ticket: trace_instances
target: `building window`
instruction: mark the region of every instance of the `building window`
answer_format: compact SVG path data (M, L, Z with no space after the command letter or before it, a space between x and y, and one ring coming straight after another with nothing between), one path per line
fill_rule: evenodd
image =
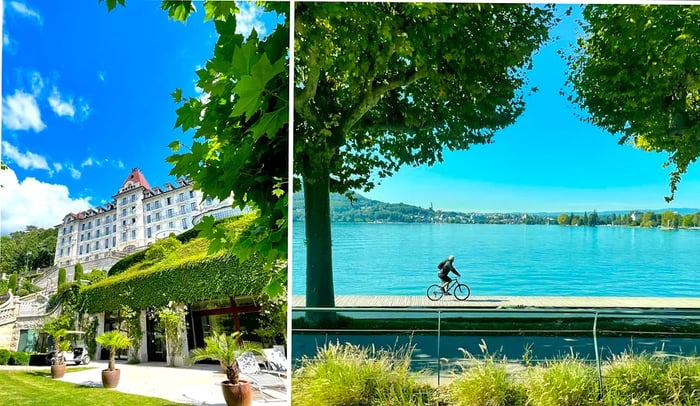
M209 198L206 198L205 202L205 206L207 206L207 207L212 205L212 199L208 197Z
M85 223L81 224L81 230L84 231L85 229Z
M101 220L102 219L97 219L96 222L96 227L100 226Z
M160 200L158 200L154 202L154 207L155 209L159 209L161 207L160 202Z
M81 234L80 236L80 240L81 242L84 241L84 234Z
M62 245L65 244L65 238L63 238L62 237L61 242Z
M113 227L112 232L115 233L116 233L117 229L116 231L117 226L115 225L113 225Z
M79 255L82 255L83 251L83 247L82 244L79 248Z
M100 230L96 230L95 238L99 238L100 236Z
M168 228L171 229L175 229L175 223L173 222L168 222Z
M115 247L116 245L116 236L112 238L112 246Z
M151 203L147 203L146 206L146 210L149 211L151 210Z
M68 247L67 250L67 254L65 255L70 256L71 252L71 247Z
M131 239L135 239L136 237L136 230L132 230L131 233Z
M155 215L155 221L160 221L161 218L160 213L161 212L156 212Z
M132 194L131 197L131 201L132 203L136 201L136 194Z
M104 228L104 233L105 235L109 235L110 231L110 227L108 226Z
M117 217L116 212L113 216L113 221L116 221Z
M131 213L132 215L136 213L136 206L133 206L131 209Z
M85 247L85 252L86 254L90 252L89 245L90 244L86 244Z
M63 256L63 248L61 248L60 251L60 255L58 256Z
M71 225L69 229L69 232L72 233L73 231L73 226Z
M99 241L96 241L94 244L94 249L97 250L99 249Z
M151 216L150 214L146 216L146 223L149 224L151 223Z
M124 242L127 240L127 233L125 232L123 232L121 237L121 241Z
M196 204L195 202L191 202L190 204L190 208L191 212L195 212L196 210Z
M69 245L72 241L72 236L69 236L68 239L68 240Z
M183 218L181 221L182 228L183 230L187 230L188 226L187 225L187 218Z
M107 216L105 219L105 224L107 224L111 222L111 216Z
M157 225L156 226L156 231L160 231L161 229L161 225L159 224Z
M151 238L152 236L152 230L149 226L146 231L147 231L147 238Z
M122 217L125 217L127 215L127 211L126 208L123 208L122 211Z
M184 193L179 193L178 196L178 202L183 202L184 200Z
M191 190L190 189L189 194L190 199L194 198L194 192L195 191Z
M168 209L167 212L167 216L168 218L172 218L173 216L173 209Z
M63 227L63 235L65 235L67 230L66 227Z
M171 205L172 203L172 197L167 197L166 199L166 203L167 205Z
M182 215L186 214L186 207L185 205L181 205L179 209L179 214Z
M109 240L108 238L104 240L104 247L105 249L109 248Z

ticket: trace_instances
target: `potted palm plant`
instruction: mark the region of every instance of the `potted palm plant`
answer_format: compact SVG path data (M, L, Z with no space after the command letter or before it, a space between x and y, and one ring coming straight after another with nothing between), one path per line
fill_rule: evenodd
M102 370L102 379L103 387L108 388L114 388L118 385L120 377L120 370L115 368L115 364L116 352L121 349L126 349L130 347L131 341L127 335L117 330L113 330L96 337L95 340L104 347L108 349L110 355L107 369Z
M65 316L53 318L43 324L43 332L44 332L52 337L54 347L53 356L51 360L51 370L52 378L56 379L61 378L64 376L66 368L66 362L62 354L70 348L70 342L63 340L67 335L68 329L70 326L70 320Z
M237 332L227 335L223 333L219 334L215 332L211 336L204 339L206 346L192 350L190 354L190 362L194 362L204 360L210 360L219 361L225 372L227 380L221 383L225 401L228 406L250 406L252 403L252 390L248 382L240 379L240 370L238 365L237 358L248 351L260 354L260 346L248 343L241 343L240 337L241 333Z

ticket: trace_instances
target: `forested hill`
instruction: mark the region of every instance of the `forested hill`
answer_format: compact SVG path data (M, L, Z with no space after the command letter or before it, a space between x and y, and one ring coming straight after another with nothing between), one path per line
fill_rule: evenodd
M355 202L350 202L345 196L338 194L331 194L330 198L331 214L331 220L339 222L399 222L422 223L466 223L485 222L490 215L475 213L465 213L428 209L401 203L387 203L369 199L357 194ZM295 193L293 199L293 219L304 221L304 202L302 193ZM515 219L520 218L520 214L501 214L498 216L511 217Z
M596 211L576 213L468 213L428 209L401 203L387 203L368 199L356 193L354 202L350 202L345 196L332 193L330 198L331 220L335 222L377 222L432 223L491 224L554 224L580 226L615 225L651 227L671 227L698 228L700 224L700 209L635 210L597 213ZM304 221L304 202L302 193L295 193L293 197L293 220Z

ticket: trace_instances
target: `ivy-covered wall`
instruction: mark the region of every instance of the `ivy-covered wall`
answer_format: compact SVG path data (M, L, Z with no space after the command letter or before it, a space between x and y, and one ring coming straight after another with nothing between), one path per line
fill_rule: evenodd
M135 309L144 309L151 305L162 306L170 301L190 303L211 298L260 294L271 276L255 258L242 263L234 256L225 254L167 268L123 273L106 279L81 290L79 301L79 305L84 312L93 313L118 310L123 304Z

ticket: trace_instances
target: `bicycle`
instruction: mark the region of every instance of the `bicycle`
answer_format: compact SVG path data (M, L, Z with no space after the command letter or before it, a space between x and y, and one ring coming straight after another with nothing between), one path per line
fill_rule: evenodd
M449 284L447 288L447 293L451 290L454 292L452 293L457 300L463 301L467 299L470 295L470 289L468 285L459 282L458 278L454 278ZM442 284L433 284L428 287L426 293L428 298L433 301L436 301L442 298L445 294L442 288Z

